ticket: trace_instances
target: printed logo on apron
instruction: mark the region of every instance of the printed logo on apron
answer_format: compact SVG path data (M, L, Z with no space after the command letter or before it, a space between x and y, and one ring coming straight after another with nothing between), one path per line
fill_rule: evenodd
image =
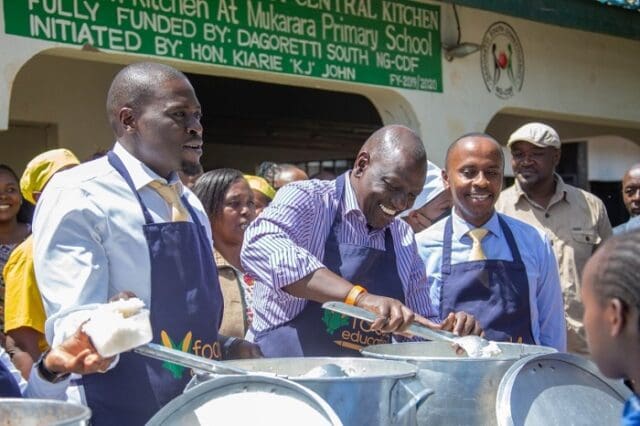
M220 360L222 357L221 348L219 342L215 341L212 343L203 343L201 339L196 339L191 347L193 333L189 330L180 342L174 342L166 331L167 330L161 330L161 342L164 347L179 350L183 352L189 353L209 359L213 359ZM182 379L185 371L186 367L166 361L162 363L162 367L170 372L175 379Z

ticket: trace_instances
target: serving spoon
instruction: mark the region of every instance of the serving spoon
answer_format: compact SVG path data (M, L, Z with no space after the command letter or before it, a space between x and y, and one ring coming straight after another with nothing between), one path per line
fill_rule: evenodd
M471 335L461 337L447 331L441 330L434 330L414 322L403 332L429 340L443 341L457 345L464 349L468 356L474 358L482 356L482 348L487 347L491 342L479 336ZM367 310L341 302L333 301L326 302L321 306L325 309L369 322L374 322L377 318L376 314Z

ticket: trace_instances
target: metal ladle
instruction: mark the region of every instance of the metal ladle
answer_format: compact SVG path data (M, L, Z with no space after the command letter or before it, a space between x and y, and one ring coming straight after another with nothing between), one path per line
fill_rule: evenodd
M196 370L216 374L231 374L244 375L253 374L246 370L239 368L227 365L222 362L209 359L152 343L137 347L133 351L141 355L160 360L170 362Z
M467 352L470 357L474 357L473 353L476 353L478 349L489 345L489 341L479 336L472 335L460 337L450 332L441 330L434 330L413 322L405 331L406 333L429 340L443 341L458 345ZM351 305L346 304L342 302L333 301L331 302L326 302L321 306L325 309L369 322L373 322L378 318L373 312Z

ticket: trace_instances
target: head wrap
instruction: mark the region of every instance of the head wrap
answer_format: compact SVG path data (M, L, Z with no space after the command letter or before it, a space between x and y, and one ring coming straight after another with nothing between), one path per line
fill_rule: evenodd
M250 188L258 191L264 195L270 200L274 198L276 193L275 189L263 178L258 176L250 175L244 175L245 179L248 181Z
M79 161L75 155L70 151L66 149L54 149L42 153L35 157L28 163L24 172L20 180L20 187L23 198L35 205L34 192L41 192L52 176L61 169L66 167L78 165Z

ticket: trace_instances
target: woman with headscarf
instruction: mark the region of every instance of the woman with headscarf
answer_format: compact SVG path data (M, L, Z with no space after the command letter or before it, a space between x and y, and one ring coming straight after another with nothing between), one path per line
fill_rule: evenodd
M202 175L193 187L193 192L199 197L209 217L213 234L216 264L224 300L224 312L219 334L243 338L252 320L251 304L253 280L243 269L240 263L240 253L246 228L255 217L254 195L242 172L234 169L223 168L210 171Z
M244 175L245 179L247 180L252 191L253 191L256 214L257 216L268 206L275 196L276 192L274 188L262 177L250 175Z
M34 268L33 249L33 238L30 236L15 248L8 260L2 274L6 285L5 304L5 333L15 341L16 348L28 354L28 358L21 354L20 359L14 359L14 363L25 379L29 377L31 367L48 347L44 334L46 317L41 295L37 285ZM32 204L36 204L42 192L55 173L80 164L78 158L69 150L61 148L44 152L33 158L28 164L20 180L20 190L25 200Z

